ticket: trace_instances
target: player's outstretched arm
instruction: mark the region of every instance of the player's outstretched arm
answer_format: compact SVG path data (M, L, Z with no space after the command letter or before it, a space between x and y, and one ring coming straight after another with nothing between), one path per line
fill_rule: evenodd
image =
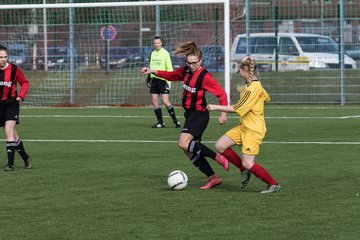
M235 112L232 106L226 106L220 105L210 104L206 106L209 111L215 111L226 112L233 113Z
M151 74L152 73L156 75L157 74L157 70L154 70L147 67L143 67L141 70L141 74L146 75L147 74Z

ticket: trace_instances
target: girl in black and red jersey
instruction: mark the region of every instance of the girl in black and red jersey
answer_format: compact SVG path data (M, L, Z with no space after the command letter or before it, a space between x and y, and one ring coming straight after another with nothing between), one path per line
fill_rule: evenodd
M152 74L170 81L183 81L183 87L182 104L185 111L185 123L181 132L178 143L180 149L182 149L196 167L208 177L206 185L199 188L203 189L209 189L221 183L221 179L213 170L207 161L204 157L209 157L213 159L223 166L226 171L228 170L228 160L223 156L213 151L200 142L202 136L209 122L209 113L206 107L207 103L205 96L206 91L208 91L218 98L221 105L227 106L228 104L226 92L224 90L215 79L202 65L202 52L194 42L187 42L179 46L175 51L175 55L186 55L186 66L170 72L151 69L144 67L141 71L142 74ZM227 122L226 112L220 112L219 123L223 124Z
M16 126L19 122L19 106L25 98L28 89L29 83L19 68L15 65L8 62L8 52L6 47L0 45L0 120L0 127L4 127L6 140L6 149L8 158L8 162L4 170L7 171L11 171L15 170L14 164L15 150L19 153L24 161L26 170L32 168L30 157L25 150L22 142L16 130ZM17 83L21 85L21 90L19 94L17 92Z

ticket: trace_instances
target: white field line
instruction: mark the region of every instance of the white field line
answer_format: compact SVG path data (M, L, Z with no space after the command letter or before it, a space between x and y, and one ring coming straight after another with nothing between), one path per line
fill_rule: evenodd
M154 116L146 115L148 116L130 115L112 115L114 116L106 115L108 116L100 115L23 115L20 117L25 118L154 118ZM344 116L332 117L325 116L321 117L313 116L309 116L305 117L301 116L284 116L264 117L267 119L345 119L356 118L360 118L360 115L352 115L348 116ZM229 113L227 117L228 118L240 118L236 115L237 116L229 116ZM218 118L218 116L211 116L211 118ZM170 116L162 116L165 118L170 118Z
M67 142L71 143L75 142L88 143L177 143L177 141L161 140L119 140L113 139L115 140L91 140L71 139L23 139L23 141L28 142ZM280 141L264 141L263 144L284 144L293 145L300 144L304 145L308 144L329 145L360 145L360 142L330 142L332 141L326 142L294 142L288 141L290 142ZM202 141L205 143L215 143L215 141Z

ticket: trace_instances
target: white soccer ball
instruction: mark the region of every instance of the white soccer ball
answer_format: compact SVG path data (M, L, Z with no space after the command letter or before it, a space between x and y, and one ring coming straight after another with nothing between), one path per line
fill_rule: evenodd
M179 190L183 189L187 186L188 180L188 176L183 171L179 170L173 170L169 175L167 181L170 188L170 189L175 190Z

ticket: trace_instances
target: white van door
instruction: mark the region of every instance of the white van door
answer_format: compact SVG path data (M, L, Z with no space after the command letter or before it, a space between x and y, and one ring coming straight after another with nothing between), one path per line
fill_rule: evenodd
M275 69L275 53L277 42L275 36L259 36L255 37L251 37L250 40L251 38L253 44L250 52L257 62L257 64L259 71L274 71Z
M279 71L286 71L309 70L309 61L307 57L301 56L301 51L299 51L299 46L296 46L296 45L291 37L285 36L279 38L278 67Z
M258 69L260 71L275 71L275 51L277 43L275 36L253 36L249 38L248 46L250 55L256 60ZM237 43L235 48L232 46L232 71L237 70L237 66L236 61L240 60L242 57L246 56L247 51L246 36L242 34L235 42Z

